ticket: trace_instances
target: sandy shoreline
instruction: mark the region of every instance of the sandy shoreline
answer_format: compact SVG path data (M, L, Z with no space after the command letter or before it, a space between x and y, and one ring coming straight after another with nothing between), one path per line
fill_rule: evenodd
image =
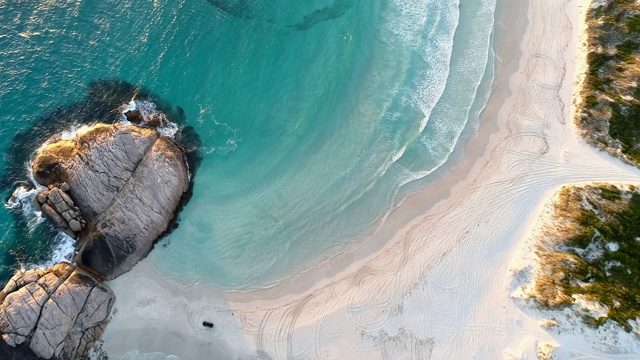
M510 280L508 267L522 240L533 227L541 203L565 183L595 181L640 182L640 172L588 146L575 132L572 110L576 75L585 65L576 55L580 34L578 23L589 2L582 0L538 0L527 3L502 1L497 16L496 53L501 62L497 70L493 91L482 117L479 132L465 145L458 164L425 190L407 199L389 218L376 237L354 251L317 268L283 287L241 294L229 294L202 286L182 287L160 278L146 260L110 284L117 296L116 311L103 339L102 349L115 359L131 349L177 355L180 359L273 358L332 358L336 359L401 358L465 359L535 356L537 341L554 341L534 319L521 312L509 297ZM216 323L214 330L201 327L204 320ZM590 349L577 347L572 352L590 354Z

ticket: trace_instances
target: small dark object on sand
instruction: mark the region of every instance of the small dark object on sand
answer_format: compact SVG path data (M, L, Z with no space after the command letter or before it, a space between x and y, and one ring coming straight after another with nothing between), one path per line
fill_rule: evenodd
M210 322L206 321L203 321L202 325L209 328L213 328L214 324Z

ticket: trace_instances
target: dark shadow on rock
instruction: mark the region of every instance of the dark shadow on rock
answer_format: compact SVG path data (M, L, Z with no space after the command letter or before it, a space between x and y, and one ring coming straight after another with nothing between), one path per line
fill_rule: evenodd
M33 353L28 344L25 344L14 347L9 346L1 337L0 340L0 359L5 360L37 360L41 359Z
M305 31L310 29L316 25L322 22L328 21L342 17L351 7L351 0L334 0L333 5L316 10L307 15L299 22L289 27L297 31Z
M156 243L161 239L172 233L179 226L178 217L184 207L190 200L193 195L194 180L197 171L203 159L200 149L202 148L202 142L198 134L192 126L184 126L176 137L176 143L182 148L185 153L186 161L188 165L190 178L188 189L182 197L176 210L174 219L166 231L162 234L160 236ZM164 243L164 247L168 245L168 243Z
M130 102L132 99L153 101L156 105L156 109L166 114L169 119L180 126L183 130L176 136L178 145L184 149L190 171L190 186L175 217L191 197L194 177L202 158L200 151L200 139L192 126L185 126L186 118L184 110L178 106L174 108L171 104L149 91L118 79L101 79L88 84L86 96L77 102L57 108L37 119L28 130L18 133L12 138L5 158L7 163L0 178L0 190L7 198L19 186L32 187L28 180L28 162L43 142L52 136L73 126L99 122L112 123L118 121L120 116L117 110L120 105ZM13 243L0 242L0 282L5 283L19 267L20 264L42 262L50 256L50 249L57 230L44 221L33 229L29 227L21 209L11 209L14 225ZM177 227L175 220L161 238Z

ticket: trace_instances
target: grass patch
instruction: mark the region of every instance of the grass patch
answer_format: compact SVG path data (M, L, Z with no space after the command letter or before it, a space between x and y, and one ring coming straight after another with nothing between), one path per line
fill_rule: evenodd
M615 0L588 11L587 18L588 49L587 58L587 69L582 91L584 111L580 111L580 123L593 144L602 144L613 154L619 154L617 148L621 149L626 158L640 165L640 90L636 84L640 81L640 65L639 61L640 43L640 9L634 0Z
M600 188L602 198L612 201L620 200L621 198L621 191L614 185L610 185L612 186L605 186Z
M606 317L594 318L587 314L583 319L587 324L598 327L608 319L615 321L629 331L633 330L629 320L635 320L640 314L640 241L636 240L640 237L640 194L632 190L621 190L615 186L583 187L575 192L580 195L574 197L567 203L579 210L571 212L562 212L570 218L561 220L575 225L575 235L567 237L560 241L567 250L554 252L545 258L555 260L543 262L550 274L562 274L562 276L544 280L547 284L552 283L561 294L554 294L552 298L571 299L573 295L580 294L593 301L596 301L610 309ZM587 208L581 205L586 198L588 203L598 203L597 209ZM598 248L600 252L586 255L588 248ZM549 305L544 300L542 304Z
M625 23L627 32L630 34L639 34L640 32L640 14L637 14L630 16L627 18Z
M622 144L622 151L628 156L638 162L640 159L640 150L638 147L638 140L640 140L640 103L636 102L625 108L619 104L612 105L612 114L609 123L610 123L609 134L614 138L619 140Z
M587 84L594 90L604 91L605 87L609 82L607 78L600 75L600 69L610 60L614 57L603 53L589 52L587 56L588 72L586 79Z
M631 40L627 40L622 43L618 45L617 44L616 50L617 48L617 55L621 57L623 61L629 61L632 59L631 56L634 53L640 48L640 43Z

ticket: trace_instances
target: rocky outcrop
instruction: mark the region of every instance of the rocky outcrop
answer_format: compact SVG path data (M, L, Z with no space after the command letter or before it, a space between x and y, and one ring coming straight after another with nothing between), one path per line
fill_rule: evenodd
M71 237L77 238L78 234L86 227L86 221L82 218L80 210L71 198L66 192L71 187L66 183L62 183L58 188L58 184L53 185L49 185L48 189L40 192L34 199L34 203L47 219L48 219L57 227L61 229Z
M188 186L188 171L182 151L168 138L160 136L156 129L118 124L111 125L98 124L79 131L73 140L58 139L48 144L33 161L33 177L42 185L55 187L48 191L46 202L41 202L43 213L47 204L56 211L58 216L52 213L53 223L64 230L65 225L77 235L77 263L90 269L105 279L112 279L129 270L151 250L153 243L161 233L165 231L173 219L181 198ZM77 217L67 220L54 204L61 204L50 199L53 193L61 198L67 194L78 211ZM71 223L75 220L81 224L80 231L73 230ZM64 184L69 189L64 192L53 184ZM86 222L84 229L78 217ZM78 224L72 223L76 230Z
M141 259L148 254L159 235L167 229L189 184L188 171L183 152L169 138L162 136L154 128L117 124L111 125L97 124L78 131L73 139L58 138L47 144L33 162L34 179L48 188L38 193L34 201L35 205L54 225L76 239L77 266L62 262L48 269L19 271L0 293L0 335L9 346L28 346L37 356L47 359L67 360L84 358L95 341L101 337L116 296L101 280L112 279L129 270ZM167 118L144 119L145 126L155 122L162 124ZM135 112L128 115L134 121Z
M161 113L143 114L138 108L133 110L129 110L123 113L128 122L138 125L152 127L157 128L167 126L169 123L169 121L165 115Z
M13 347L30 341L30 348L36 355L45 359L75 359L84 357L93 344L102 334L115 299L113 292L105 285L101 283L91 274L68 263L60 263L46 270L34 270L20 271L12 277L0 294L0 330L3 340Z

